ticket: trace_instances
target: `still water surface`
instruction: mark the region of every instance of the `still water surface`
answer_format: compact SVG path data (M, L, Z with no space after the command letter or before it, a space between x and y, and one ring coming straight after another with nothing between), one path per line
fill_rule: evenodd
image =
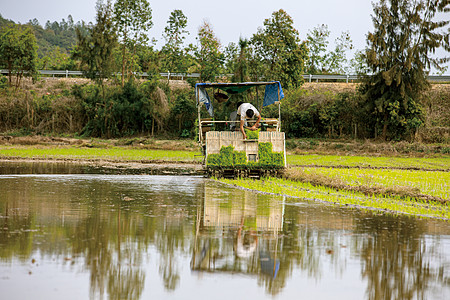
M357 211L296 199L265 195L232 188L198 177L174 176L76 174L0 175L0 299L210 299L306 299L450 299L450 226L448 222Z

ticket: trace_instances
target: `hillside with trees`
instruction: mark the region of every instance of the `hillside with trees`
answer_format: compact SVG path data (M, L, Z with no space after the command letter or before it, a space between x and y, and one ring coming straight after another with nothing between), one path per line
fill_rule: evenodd
M68 15L67 22L64 18L59 22L55 21L53 22L47 21L43 27L36 19L31 20L27 23L19 26L23 28L27 27L31 29L35 36L37 44L37 65L38 69L69 70L75 70L77 67L76 63L69 58L77 42L76 30L79 29L85 31L87 26L84 22L80 22L75 23L72 16ZM0 31L7 27L15 24L13 21L4 19L0 14Z

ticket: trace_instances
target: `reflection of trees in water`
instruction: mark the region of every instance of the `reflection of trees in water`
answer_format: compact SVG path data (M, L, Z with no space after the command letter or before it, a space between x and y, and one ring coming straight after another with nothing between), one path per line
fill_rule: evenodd
M339 208L312 205L292 206L279 210L281 199L239 190L210 189L211 196L209 200L202 185L198 185L192 196L167 190L144 193L134 186L116 186L110 182L91 182L84 185L74 185L55 190L53 198L33 198L33 187L19 186L23 193L0 203L0 211L3 217L9 212L8 216L0 219L0 258L17 257L27 260L32 252L38 250L42 255L57 256L62 260L67 257L72 259L73 267L81 265L90 273L91 295L116 299L136 299L142 296L146 272L141 267L149 246L155 246L159 257L159 273L166 290L176 290L180 283L180 256L192 253L193 269L214 272L242 273L255 276L257 283L270 295L280 295L294 270L300 270L319 281L324 272L325 260L340 274L346 269L346 257L342 257L341 244L345 243L355 256L361 256L363 277L368 281L367 294L369 299L408 299L426 297L433 286L449 286L448 272L439 260L440 250L432 250L436 240L426 245L424 221L402 217L392 217L343 213ZM258 238L258 247L248 258L237 258L235 245L238 227L243 224L243 243L250 243L254 237ZM279 264L276 276L264 271L261 262L262 257ZM343 228L353 231L355 222L359 234L343 235ZM25 231L21 229L34 229L42 225L42 232ZM72 212L62 222L63 212ZM283 217L279 223L277 218L281 210ZM197 233L193 242L193 230Z
M190 227L186 225L186 220L192 210L193 200L192 196L181 199L169 191L163 193L150 191L145 193L135 187L119 186L112 181L87 181L80 184L55 185L49 188L37 190L33 184L21 186L5 201L0 201L0 212L2 216L11 215L0 219L4 230L0 230L0 244L5 246L0 248L0 258L22 257L26 260L30 260L30 254L34 251L39 251L42 256L56 257L75 267L83 261L83 269L89 271L91 294L92 298L103 298L105 294L112 299L137 299L141 297L145 282L145 273L142 269L143 256L151 243L155 245L161 256L160 264L161 276L167 289L175 289L179 280L176 258L180 254L176 251L185 251L185 235L190 235ZM42 229L35 233L36 226ZM16 231L21 234L12 235ZM21 212L14 215L14 211Z
M18 210L15 208L13 203L3 202L2 201L0 211L2 218L0 218L0 258L5 259L15 256L19 258L28 259L28 258L32 251L32 242L34 233L29 231L22 231L29 229L34 221L34 217L28 214L17 214Z
M156 232L156 247L160 255L159 264L159 272L163 280L164 286L167 290L175 290L178 285L180 280L178 259L177 259L179 252L183 252L185 245L185 235L191 234L183 232L185 229L181 220L172 220L166 219L158 227L161 229Z
M440 258L433 253L433 246L429 244L423 239L425 223L419 220L407 217L369 216L358 219L358 231L370 234L369 238L363 239L361 244L362 276L368 280L367 295L368 299L426 299L432 285L436 283L449 286L448 281L438 274L443 274L442 265L439 269L432 267L434 260L434 265L441 263L435 260Z
M86 268L90 269L91 294L95 299L95 295L103 295L106 288L109 298L114 299L136 299L140 297L144 286L145 275L140 266L142 262L143 245L132 238L136 234L134 225L140 221L129 215L120 215L120 210L114 214L110 214L106 216L101 216L101 210L93 210L88 217L82 220L72 229L75 236L72 241L73 255L84 257Z

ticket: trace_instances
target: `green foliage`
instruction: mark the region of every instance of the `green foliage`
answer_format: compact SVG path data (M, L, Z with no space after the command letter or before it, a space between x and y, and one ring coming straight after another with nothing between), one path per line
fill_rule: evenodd
M127 82L123 88L119 86L105 86L105 97L101 96L102 92L99 86L90 84L74 86L72 93L81 104L84 111L84 127L82 134L86 136L105 137L117 137L128 136L145 133L150 134L167 132L174 135L187 137L191 136L194 125L195 115L195 100L192 90L178 90L174 92L175 96L173 103L168 103L167 94L161 86L161 82L155 79L141 83L131 80ZM169 118L172 122L168 122Z
M116 28L115 27L113 21L111 2L109 1L104 5L100 0L97 4L96 24L88 30L88 35L84 36L80 30L77 30L78 41L77 50L74 54L75 58L81 59L82 65L87 65L87 69L84 74L89 78L96 81L102 87L103 97L105 97L103 86L103 81L112 76L112 72L114 67L113 55L113 51L117 44Z
M398 139L415 132L423 123L423 115L421 105L421 98L424 92L429 86L426 76L429 68L442 69L441 64L447 62L449 58L443 59L435 58L434 53L436 49L442 46L446 49L450 48L449 34L441 31L450 23L448 19L444 21L435 20L436 14L442 12L448 12L450 4L447 0L418 1L412 2L405 0L382 0L374 6L374 13L373 18L374 32L368 34L368 47L365 55L367 63L374 75L367 78L363 90L366 95L367 106L372 120L375 124L375 137L380 129L383 139Z
M363 207L370 207L384 211L394 211L422 217L439 218L450 218L450 211L447 204L433 203L428 203L424 205L416 199L412 197L403 197L396 195L369 193L365 193L347 189L337 189L334 187L329 187L327 183L314 185L309 182L296 181L271 177L264 180L240 179L219 179L223 182L248 189L257 190L263 192L282 194L303 199L311 199L343 205L355 205ZM334 179L328 179L331 184Z
M342 32L340 36L335 40L335 48L330 54L328 60L328 72L333 73L344 74L349 72L347 56L346 53L353 49L353 42L348 31Z
M359 95L355 92L339 93L335 94L331 92L323 91L308 91L301 88L285 90L285 97L282 102L281 109L282 129L288 137L307 137L311 138L320 137L354 136L354 128L357 127L359 135L363 136L370 127L365 114L365 108ZM262 116L276 116L278 113L278 107L274 106L266 106L262 112Z
M340 36L335 41L335 48L332 52L327 50L329 42L328 39L331 33L327 25L323 24L316 27L309 31L307 35L307 43L309 51L309 56L307 69L309 74L319 74L338 73L340 74L347 73L348 67L346 53L349 49L350 51L353 47L352 41L349 32L342 32Z
M241 37L237 46L233 43L231 43L226 47L225 52L225 61L226 73L232 73L234 74L231 80L233 82L243 82L250 81L249 70L250 72L250 61L252 60L250 50L249 48L250 46L249 40L245 39Z
M259 139L259 135L260 129L258 129L254 131L248 129L244 129L245 133L247 137L247 139L253 140L257 140Z
M234 151L234 146L231 145L227 146L223 146L220 150L219 154L209 154L207 157L207 165L211 167L232 167L236 164L237 165L241 165L242 163L242 155L238 153L240 152ZM244 154L245 161L246 161L245 152ZM236 162L235 164L235 160L236 158Z
M37 48L36 39L30 27L22 27L18 25L10 25L3 29L0 35L0 66L9 70L9 83L12 87L12 74L16 75L16 80L15 84L16 90L19 86L23 76L35 77L37 74Z
M37 20L30 21L30 25L32 26L37 39L39 48L38 51L38 56L47 62L47 66L56 65L51 60L55 52L59 52L65 55L69 55L77 40L77 35L76 31L78 30L84 33L87 33L87 27L84 22L80 22L74 23L73 17L69 15L66 22L65 18L59 22L55 21L53 22L47 21L44 28L39 23Z
M270 143L259 143L258 148L259 163L263 165L271 165L272 161L272 144Z
M82 147L55 147L51 148L33 147L2 147L1 145L0 157L12 157L35 158L50 158L61 159L68 158L77 160L90 159L100 160L105 159L115 161L141 161L145 160L160 161L162 162L167 161L190 162L199 161L199 158L195 156L196 152L189 151L159 150L138 149L125 147L111 147L104 145L94 144L92 148Z
M63 49L57 46L51 48L43 57L39 59L38 68L44 70L73 70L77 68L76 63L68 53Z
M320 26L318 26L309 31L307 35L307 44L309 52L307 66L307 72L310 74L318 74L322 73L327 66L326 62L327 58L327 48L329 43L328 39L330 35L330 32L327 25L323 24Z
M124 0L117 0L114 4L114 17L120 38L127 47L133 47L136 45L146 45L149 39L146 32L153 26L152 17L152 11L149 2L146 0L136 0L132 1Z
M8 84L8 80L6 76L0 74L0 90L4 89L6 88Z
M208 166L219 167L222 165L221 162L221 158L220 154L209 154L207 157L207 164Z
M147 98L131 80L125 85L123 89L112 89L108 91L108 97L99 97L100 91L97 86L90 85L74 87L73 94L82 101L83 106L87 120L86 124L81 134L87 136L110 137L126 136L148 131L152 125L145 121L151 120L151 113L147 104Z
M303 82L304 63L307 58L307 48L305 43L300 41L298 30L294 29L293 20L284 10L281 9L273 13L271 18L264 21L264 27L258 29L258 33L254 34L250 41L254 57L254 63L252 67L252 77L258 78L263 77L266 81L275 80L279 80L284 88L299 87Z
M224 56L221 51L221 45L219 39L215 35L212 28L211 24L204 20L204 23L200 26L198 34L199 47L196 49L195 53L199 64L201 76L201 81L214 81L215 77L220 74L221 69L224 60Z
M188 31L186 30L187 24L187 18L182 11L177 9L172 12L167 23L168 23L164 30L163 36L166 42L166 43L161 50L162 57L161 62L161 70L172 72L187 72L192 60L189 57L187 49L183 48L183 42Z
M60 22L54 21L55 22L47 21L45 26L41 26L37 19L30 20L27 24L17 26L24 28L26 27L31 28L36 38L37 48L37 69L44 69L69 70L79 70L79 67L76 61L72 59L71 54L77 42L77 30L81 31L84 35L88 35L88 26L84 22L80 22L75 23L71 15L68 15L67 20L63 19ZM0 29L14 24L14 22L6 20L0 16Z
M114 20L121 43L122 86L125 84L125 76L129 76L132 71L139 71L134 68L131 58L136 55L136 48L139 46L146 46L149 40L147 32L153 26L152 17L152 11L149 2L146 0L136 0L132 1L126 0L117 0L114 4Z
M194 136L194 129L195 125L194 122L196 118L197 110L195 100L195 96L192 90L179 90L174 92L176 94L174 103L171 103L170 111L170 115L169 119L173 120L167 124L169 130L175 132L179 132L181 137L187 137Z

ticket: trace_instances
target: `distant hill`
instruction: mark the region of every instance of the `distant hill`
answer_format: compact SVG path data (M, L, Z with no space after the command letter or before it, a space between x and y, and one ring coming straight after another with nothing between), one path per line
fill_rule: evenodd
M37 40L38 48L38 57L42 60L41 64L44 64L42 67L45 67L45 65L44 61L53 61L51 64L55 67L56 65L54 61L59 56L69 57L73 47L77 44L76 27L83 31L86 30L87 26L84 22L80 22L74 23L72 16L70 14L66 20L64 19L60 22L53 22L47 21L44 27L40 25L36 18L25 24L21 24L21 26L31 26L33 29ZM11 24L16 24L13 20L4 19L0 14L0 32L4 26ZM47 57L47 60L43 59Z

